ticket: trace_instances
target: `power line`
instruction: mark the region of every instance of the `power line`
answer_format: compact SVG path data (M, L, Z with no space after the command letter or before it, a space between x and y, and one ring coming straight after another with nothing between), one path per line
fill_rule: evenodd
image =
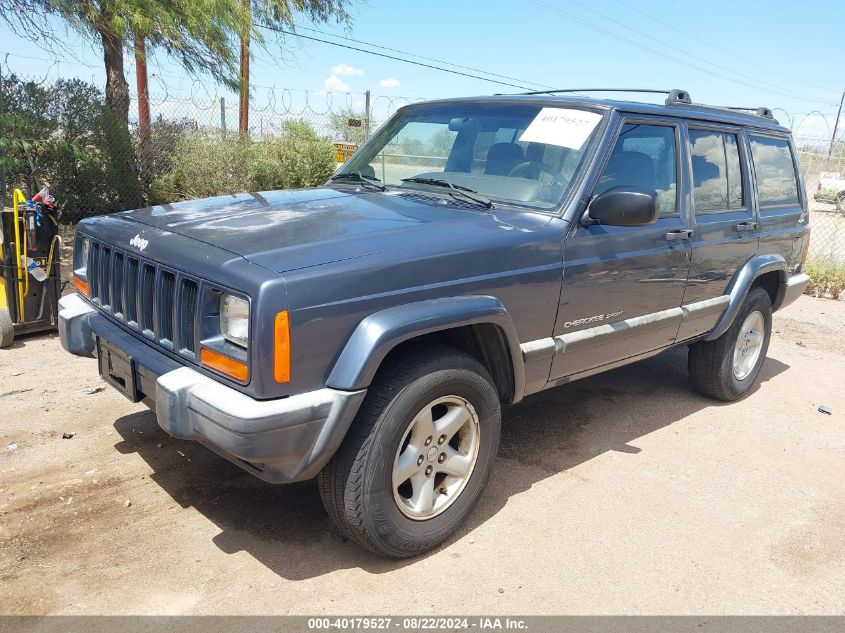
M669 60L681 65L698 70L707 74L750 87L754 89L766 91L759 86L740 79L729 77L701 66L670 57L659 51L611 31L540 0L530 0L535 4L547 10L558 14L617 40L657 56L665 60ZM831 101L806 97L800 97L777 91L768 92L776 92L784 96L809 102L816 102L831 105Z
M719 64L667 43L663 42L644 32L636 29L590 7L577 0L569 0L569 2L612 23L640 36L645 38L669 49L675 53L680 53L687 57L743 78L747 80L766 87L771 90L782 95L792 98L804 98L794 93L784 91L779 86L742 73L733 69Z
M374 48L417 58L428 61L446 65L465 70L480 73L494 77L521 82L546 88L554 88L551 85L529 81L520 78L494 73L481 69L465 66L444 60L428 57L402 50L388 47L365 41L349 37L337 35L309 27L298 26L297 30L303 30L315 33L361 44Z
M259 24L260 27L276 32L308 40L314 41L385 58L453 74L516 88L524 90L532 90L530 86L516 84L471 74L420 62L414 61L349 45L309 36L264 24Z
M711 42L688 31L681 29L677 25L667 22L648 13L621 0L613 0L618 4L661 25L669 28L682 35L705 45L713 49L729 55L735 58L791 81L795 81L822 90L832 90L828 87L818 85L807 81L801 78L785 74L783 72L764 65L752 59L738 55L735 50L729 50L716 45Z

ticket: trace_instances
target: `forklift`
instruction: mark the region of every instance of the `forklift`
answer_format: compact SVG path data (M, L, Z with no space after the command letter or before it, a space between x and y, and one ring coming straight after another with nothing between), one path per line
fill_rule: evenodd
M60 212L46 187L29 201L20 189L14 189L11 208L4 207L0 216L0 321L0 348L9 347L14 340L15 335L54 330L58 327L58 303L61 293L61 259L62 245L58 222Z

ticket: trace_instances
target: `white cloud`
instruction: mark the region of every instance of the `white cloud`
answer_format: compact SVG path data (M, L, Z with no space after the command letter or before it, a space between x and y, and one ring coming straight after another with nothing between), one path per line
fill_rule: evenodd
M334 74L324 80L324 86L326 90L338 92L349 92L350 89L348 85L341 80L338 76Z
M379 81L379 86L387 88L391 88L400 86L400 81L394 78L389 78L387 79L383 79Z
M358 76L362 75L364 71L361 69L346 65L341 63L342 64L335 65L332 69L332 73L335 75L341 75Z

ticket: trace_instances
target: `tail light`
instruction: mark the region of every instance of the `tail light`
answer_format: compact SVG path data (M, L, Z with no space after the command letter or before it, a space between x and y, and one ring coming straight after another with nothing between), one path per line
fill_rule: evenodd
M812 227L808 226L807 228L803 251L801 259L801 270L803 271L808 257L811 237Z

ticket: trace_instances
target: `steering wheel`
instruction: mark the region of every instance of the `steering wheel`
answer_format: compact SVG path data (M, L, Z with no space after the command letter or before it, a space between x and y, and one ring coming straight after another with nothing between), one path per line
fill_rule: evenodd
M507 176L533 179L534 172L544 172L548 174L552 177L552 181L549 186L553 185L559 175L549 166L544 163L537 161L526 161L516 165Z

